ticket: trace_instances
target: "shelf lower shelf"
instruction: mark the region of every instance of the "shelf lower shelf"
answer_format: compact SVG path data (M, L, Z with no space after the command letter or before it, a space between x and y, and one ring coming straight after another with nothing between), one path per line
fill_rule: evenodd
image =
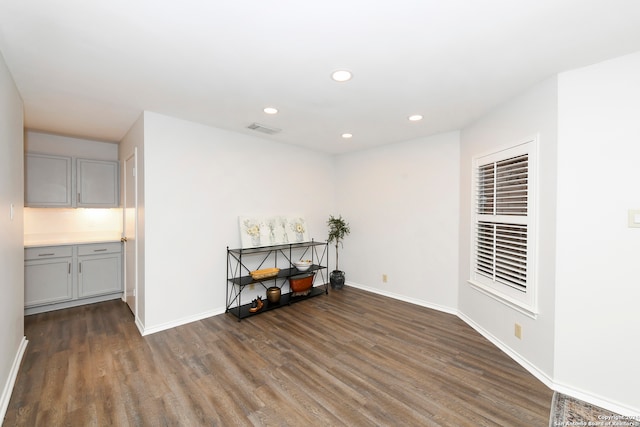
M265 298L263 301L264 305L262 309L254 313L250 313L251 304L245 304L240 306L228 308L227 312L232 314L238 318L239 320L248 317L262 313L270 310L279 308L285 305L289 305L295 303L317 296L324 294L328 294L328 283L312 287L308 295L300 296L292 296L290 292L281 295L280 303L276 304L271 303Z
M277 275L261 279L254 279L250 276L244 276L232 278L227 279L229 282L235 285L243 286L247 286L253 284L266 282L274 280L286 279L292 276L304 274L313 272L317 272L321 270L328 268L320 265L313 265L308 270L302 271L299 270L294 267L292 268L284 268L279 271Z

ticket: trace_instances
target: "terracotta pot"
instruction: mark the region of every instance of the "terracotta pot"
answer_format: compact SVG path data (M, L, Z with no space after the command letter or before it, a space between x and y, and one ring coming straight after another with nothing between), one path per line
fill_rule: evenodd
M293 276L289 278L290 287L292 292L293 297L294 296L304 295L308 294L313 284L314 273L308 273L310 274L299 275Z

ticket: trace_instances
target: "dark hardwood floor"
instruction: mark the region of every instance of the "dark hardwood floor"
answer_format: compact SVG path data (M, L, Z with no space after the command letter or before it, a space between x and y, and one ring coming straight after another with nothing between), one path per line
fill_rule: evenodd
M29 342L3 426L162 426L166 425L203 426L547 426L553 392L457 317L352 288L347 288L239 321L228 313L141 338L126 305L118 300L25 317L25 333Z

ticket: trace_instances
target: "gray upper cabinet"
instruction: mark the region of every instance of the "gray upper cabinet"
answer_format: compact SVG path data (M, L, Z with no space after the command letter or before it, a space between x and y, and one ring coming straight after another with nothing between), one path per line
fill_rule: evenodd
M119 162L113 161L82 159L76 159L69 157L35 153L27 153L25 157L25 207L70 207L111 208L119 206Z
M119 204L119 183L118 162L110 161L103 161L83 159L77 159L77 207L117 207Z
M25 158L25 205L32 207L73 207L72 192L72 158L59 156L39 154L27 154Z

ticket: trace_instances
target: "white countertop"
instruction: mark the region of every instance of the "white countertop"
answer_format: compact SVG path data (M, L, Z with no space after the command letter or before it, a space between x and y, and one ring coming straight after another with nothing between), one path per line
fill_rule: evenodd
M112 242L120 242L121 236L121 232L80 232L76 233L59 233L37 234L24 235L24 247L53 246L97 243Z

